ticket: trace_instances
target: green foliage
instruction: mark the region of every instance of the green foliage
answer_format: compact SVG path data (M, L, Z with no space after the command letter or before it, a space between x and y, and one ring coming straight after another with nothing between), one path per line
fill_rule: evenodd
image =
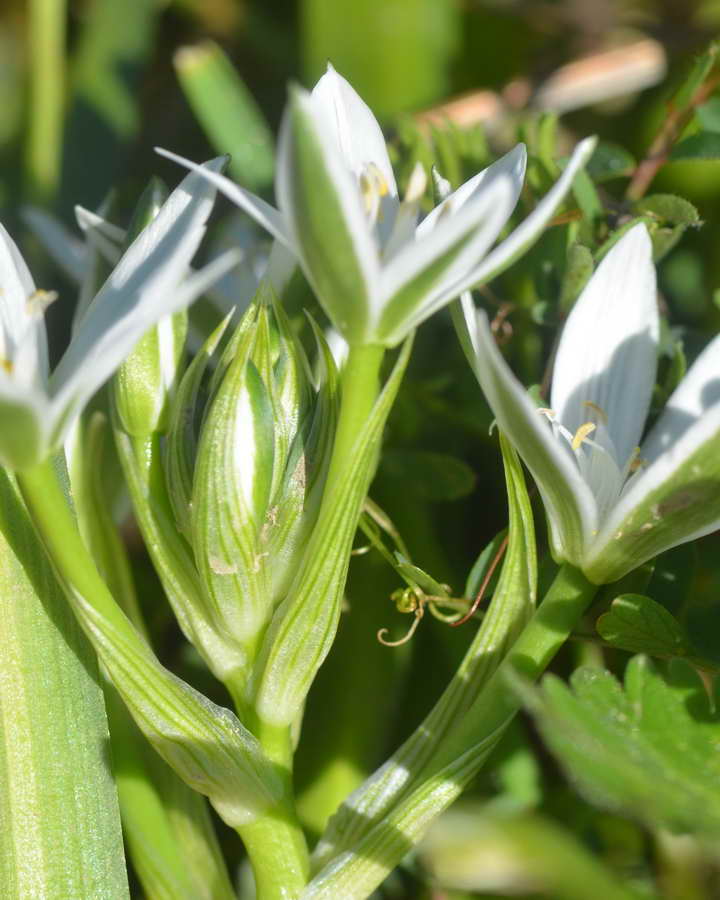
M572 780L592 801L645 822L650 827L662 827L716 840L720 828L720 801L710 786L718 776L717 742L720 735L720 718L703 682L686 662L672 662L664 675L644 657L638 656L627 665L623 687L609 672L591 668L579 669L572 675L570 688L553 676L547 676L540 690L522 689L527 707L532 711L545 741Z
M672 615L661 605L648 597L635 594L627 594L616 598L613 602L610 610L599 618L596 627L602 638L616 647L632 652L670 658L689 655L690 642L682 627Z

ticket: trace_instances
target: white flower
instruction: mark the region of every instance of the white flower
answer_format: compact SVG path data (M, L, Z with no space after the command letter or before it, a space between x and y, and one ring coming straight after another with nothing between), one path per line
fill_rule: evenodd
M214 203L214 190L206 180L194 174L187 177L166 201L155 220L139 234L75 325L72 340L54 371L49 374L44 310L55 294L37 290L20 252L7 232L0 225L0 464L17 469L37 464L60 446L71 425L86 403L130 352L142 335L159 319L186 306L235 263L235 254L227 254L187 278L188 266L205 232L205 224ZM224 164L224 158L208 163L206 171L217 171Z
M318 298L335 327L349 343L397 344L417 325L469 287L487 280L507 265L539 235L595 145L591 139L579 145L558 182L528 218L503 243L490 250L514 209L523 183L526 155L522 144L460 187L418 224L419 204L425 188L425 174L419 166L413 173L405 199L400 200L382 132L373 114L347 82L330 67L311 93L293 89L280 132L276 181L278 210L218 174L205 176L295 254ZM162 154L194 170L196 164L161 149Z
M466 351L497 421L531 470L544 501L555 556L579 567L596 583L612 582L665 549L714 531L720 524L720 337L714 339L692 366L640 447L655 380L659 326L651 243L644 224L633 227L607 254L578 300L565 325L556 356L549 410L537 410L505 363L493 339L484 313L476 311L469 296L463 297L464 319L459 324Z

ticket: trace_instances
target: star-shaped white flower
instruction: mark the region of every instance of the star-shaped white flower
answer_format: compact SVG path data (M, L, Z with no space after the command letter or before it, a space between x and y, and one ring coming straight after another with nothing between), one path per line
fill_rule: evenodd
M372 112L343 77L330 67L310 94L296 87L292 92L280 132L276 181L278 210L221 176L207 174L214 184L294 253L334 327L350 344L375 343L394 346L427 317L472 286L487 280L505 267L539 235L592 150L593 139L580 143L557 183L528 218L503 242L491 249L514 208L523 184L526 160L525 148L521 145L465 183L418 224L420 202L426 184L421 166L413 172L405 198L400 199L382 132ZM160 153L194 170L196 164L161 149Z
M531 470L544 501L555 557L580 567L593 582L612 582L664 550L720 528L720 336L713 340L693 365L640 446L655 381L659 327L651 243L645 225L637 225L621 238L600 264L567 319L556 354L549 410L537 410L499 353L484 313L476 311L468 294L463 299L463 314L459 326L463 343L487 399L500 425Z
M38 290L18 248L0 224L0 464L13 468L23 468L37 464L62 445L70 427L86 403L136 345L140 337L162 317L177 311L192 301L236 262L235 253L227 254L187 278L189 264L205 232L205 224L213 205L215 192L210 182L193 173L172 193L152 223L134 240L76 324L71 342L54 371L49 373L44 310L55 294ZM219 172L225 158L208 163L204 171Z

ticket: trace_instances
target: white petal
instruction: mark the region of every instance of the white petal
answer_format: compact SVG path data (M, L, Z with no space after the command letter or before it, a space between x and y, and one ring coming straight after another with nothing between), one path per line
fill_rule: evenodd
M311 94L318 116L324 120L326 132L340 152L347 166L358 179L369 164L377 166L385 179L391 196L397 197L397 188L384 137L375 116L346 79L329 64L327 70L315 86Z
M378 339L391 345L399 342L405 335L453 297L443 294L443 287L461 268L470 266L487 251L510 216L517 200L517 183L507 169L497 169L495 175L454 214L450 213L419 239L403 248L384 268L381 274L381 302L384 308L381 326L378 330Z
M453 297L466 289L488 282L507 267L533 244L554 214L569 189L576 174L590 156L596 144L596 138L587 138L577 146L559 179L529 216L470 272L463 276L458 284L448 288L448 294Z
M633 228L608 252L577 301L564 327L556 355L550 404L563 425L572 432L593 417L591 403L606 413L608 432L617 453L617 461L621 469L639 442L649 407L656 372L659 325L656 297L656 282L649 236L644 224Z
M310 95L300 89L294 89L281 125L277 156L276 192L279 206L287 223L304 272L333 324L353 343L365 340L380 311L378 300L379 261L378 251L368 218L363 207L359 186L338 152L325 120L317 115Z
M720 403L716 403L693 423L681 437L630 482L623 495L590 548L586 561L586 573L595 581L613 581L665 550L716 530L720 525L720 454L717 449L720 443Z
M40 208L34 207L24 207L21 211L22 219L31 229L53 260L65 273L71 280L79 284L82 280L87 263L85 248L81 240L76 237L56 218Z
M54 435L56 441L61 441L63 431L85 403L129 353L143 333L160 318L186 305L194 295L181 281L187 273L190 262L205 232L205 223L212 209L215 192L208 180L197 174L190 174L169 197L154 220L135 239L95 298L80 322L71 343L52 376L51 391L58 427ZM219 168L223 160L216 160L206 165Z
M273 237L292 248L285 224L279 212L273 207L260 198L237 185L232 181L218 172L209 170L202 166L166 150L156 147L155 152L203 176L209 181L223 194L252 217L259 225L267 230Z
M34 310L30 301L36 289L33 279L23 258L15 243L0 223L0 359L12 361L21 345L25 348L22 363L25 370L21 373L24 383L42 383L47 375L47 338L42 310Z
M74 209L76 220L82 232L95 231L101 234L115 244L120 244L124 241L126 233L124 229L110 222L101 214L90 210L80 205L76 205Z
M696 360L669 399L667 404L642 446L642 458L649 462L653 461L679 438L706 411L720 401L720 336L717 336L705 349Z
M474 176L449 195L428 214L418 227L418 235L422 236L431 231L447 216L455 213L476 194L481 191L499 174L508 174L511 178L515 185L517 196L520 194L524 180L527 160L527 152L524 144L518 144L510 151L491 165Z
M564 448L552 434L550 426L530 401L521 385L513 375L495 344L484 312L478 311L475 322L466 320L467 329L477 350L473 367L488 402L497 419L499 426L510 440L533 475L543 499L551 528L556 554L571 563L581 565L585 549L597 524L597 512L595 500L581 476L569 450Z

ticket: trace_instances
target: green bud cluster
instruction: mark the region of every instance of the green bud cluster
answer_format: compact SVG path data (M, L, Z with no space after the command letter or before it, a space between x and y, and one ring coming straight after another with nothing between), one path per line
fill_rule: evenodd
M180 381L168 431L165 462L168 491L177 527L191 545L202 587L202 615L223 639L236 645L241 668L248 675L265 629L288 590L317 517L335 428L338 387L335 366L321 334L315 330L322 365L319 380L314 379L305 353L267 282L262 283L254 300L222 352L217 348L228 325L225 321L211 337ZM215 370L210 372L210 362L217 357Z

